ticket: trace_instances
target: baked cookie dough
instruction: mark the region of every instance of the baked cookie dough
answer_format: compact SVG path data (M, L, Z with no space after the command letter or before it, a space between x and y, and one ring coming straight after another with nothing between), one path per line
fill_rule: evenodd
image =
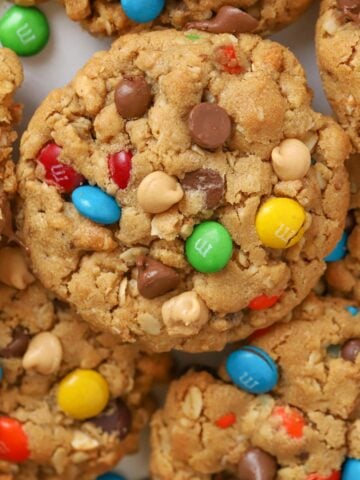
M333 260L327 263L327 267L325 275L328 290L334 294L343 296L360 302L360 167L360 155L352 155L346 163L350 175L351 193L351 197L350 210L347 217L346 228L343 235L341 244L337 246Z
M355 152L360 152L360 80L359 76L360 62L360 0L323 0L321 6L321 13L318 21L316 38L318 62L325 92L340 122L350 136Z
M18 175L24 206L18 222L38 278L59 297L70 302L84 319L126 342L139 342L140 347L160 352L174 348L193 351L219 350L229 341L244 338L256 330L285 317L307 295L325 269L323 259L333 248L342 232L348 204L348 182L344 162L351 148L347 136L334 121L310 109L311 96L301 66L290 52L282 46L253 35L217 35L194 31L190 34L171 30L123 36L108 51L96 54L67 87L54 91L40 106L23 137Z
M213 31L216 33L235 33L252 31L256 33L267 34L280 29L297 20L310 4L312 0L264 0L260 3L256 0L152 0L146 3L141 0L125 0L120 4L119 0L59 0L64 4L67 14L72 20L80 21L85 28L94 35L117 35L128 32L130 30L148 28L159 26L174 27L178 29L187 28L188 23L197 21L197 28ZM14 0L21 5L32 5L41 2L34 0Z
M132 346L121 346L112 335L92 331L64 304L52 299L37 282L22 291L1 284L0 289L0 364L1 368L0 399L0 472L6 478L39 480L44 479L89 480L110 469L125 455L137 450L140 432L147 422L153 407L153 401L149 395L152 383L166 379L170 366L170 360L165 354L152 356L141 354Z
M23 76L22 67L17 57L12 51L0 47L0 240L2 235L10 239L13 236L10 211L9 198L16 190L16 181L12 159L13 145L17 137L17 135L14 129L20 119L21 113L21 106L14 101L13 96L18 87L22 84Z
M267 333L257 332L257 337L229 355L221 380L205 372L190 372L171 386L163 409L155 414L152 421L152 447L151 470L153 480L224 480L228 479L259 480L339 480L341 467L347 456L355 462L360 458L359 441L360 329L359 310L343 300L311 296L293 312L291 322L272 326ZM270 389L269 380L275 380L278 384ZM342 475L347 480L357 477ZM260 390L265 393L254 394Z

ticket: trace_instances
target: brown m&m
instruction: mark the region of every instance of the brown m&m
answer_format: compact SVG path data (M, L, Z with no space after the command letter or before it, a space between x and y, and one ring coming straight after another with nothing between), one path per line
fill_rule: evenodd
M341 355L343 359L351 362L355 363L357 357L360 352L360 338L354 338L356 339L351 339L349 340L342 346L341 351Z
M275 459L271 455L259 448L251 448L245 452L238 465L238 473L241 480L274 480L277 472L277 464Z
M147 256L141 255L137 260L138 275L137 284L139 292L144 298L152 299L162 295L176 288L180 282L180 276L175 270Z
M105 412L104 412L90 420L91 422L105 432L110 433L108 434L116 433L121 440L125 438L130 431L132 423L132 414L126 404L120 399L115 400L117 401L112 401L108 406Z
M151 89L143 76L134 76L130 77L126 77L121 80L117 86L115 92L115 102L118 113L125 119L131 119L138 118L144 115L147 111L151 102L152 96Z
M235 7L225 5L221 7L215 16L208 20L193 22L187 24L186 29L195 29L207 31L213 33L243 33L250 32L256 29L259 23L255 18L243 11Z
M203 168L192 172L187 173L181 183L182 186L185 191L200 192L204 195L205 206L208 210L216 207L222 199L224 192L224 181L221 175L215 170Z
M203 102L197 105L190 112L188 120L188 125L191 137L194 143L206 149L214 150L222 146L227 141L231 134L232 125L230 117L223 108L216 104Z

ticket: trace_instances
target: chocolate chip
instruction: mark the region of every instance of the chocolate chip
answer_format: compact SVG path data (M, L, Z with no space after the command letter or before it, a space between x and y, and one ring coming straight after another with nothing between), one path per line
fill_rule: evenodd
M343 359L354 363L356 360L357 355L360 353L360 338L354 338L356 339L351 339L346 342L342 347L341 351L341 355Z
M338 7L342 10L344 17L353 21L357 23L360 23L360 0L338 0Z
M241 480L274 480L277 473L277 464L275 458L266 452L258 448L254 448L247 450L241 459L238 465L238 473Z
M231 119L225 110L217 104L209 103L200 103L191 110L188 121L188 126L192 140L198 145L207 149L214 150L223 145L230 136L231 132Z
M209 169L200 169L186 174L181 183L182 186L185 191L197 191L204 192L206 208L211 209L216 207L222 199L224 192L224 181L220 174L217 171Z
M115 90L115 102L118 113L124 118L127 119L138 118L144 115L148 109L152 98L151 89L143 76L133 76L131 77L126 77L120 81Z
M347 215L345 225L345 231L350 234L356 225L356 221L355 214L353 210L349 210Z
M31 337L27 330L20 326L17 326L12 333L12 339L10 343L4 348L0 350L0 357L7 358L15 358L22 357L25 353L28 347Z
M241 33L250 32L256 29L259 23L255 18L237 8L230 6L222 6L214 17L209 20L188 23L186 26L187 29L195 29L202 30L214 33Z
M176 271L160 262L152 259L151 257L141 256L137 258L138 276L137 283L140 294L144 297L150 299L160 296L176 288L180 282L180 277Z
M94 424L105 432L110 433L116 432L121 440L126 438L131 429L132 423L132 413L124 402L120 399L119 399L110 403L108 408L105 412L94 418L89 421Z

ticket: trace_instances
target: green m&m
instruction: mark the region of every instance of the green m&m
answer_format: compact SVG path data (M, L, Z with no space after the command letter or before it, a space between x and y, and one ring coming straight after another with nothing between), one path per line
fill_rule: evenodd
M20 56L31 56L40 52L46 45L48 41L50 33L49 25L46 17L37 7L28 7L12 6L0 19L0 41L3 46L12 50Z
M197 226L186 242L185 248L187 259L195 270L205 273L213 273L222 270L228 263L232 255L233 246L231 237L226 228L219 223L214 221L206 221Z

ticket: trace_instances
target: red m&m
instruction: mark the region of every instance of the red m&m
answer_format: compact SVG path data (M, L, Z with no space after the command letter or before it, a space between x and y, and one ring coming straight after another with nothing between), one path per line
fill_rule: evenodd
M0 417L0 460L3 460L16 463L26 461L30 455L28 444L28 440L21 424L17 420L7 417Z
M340 471L333 471L329 476L325 476L314 473L308 476L307 479L308 480L340 480L341 476L341 475Z
M76 188L85 182L85 178L80 174L74 170L71 166L61 163L58 159L62 149L54 143L48 143L40 152L38 158L39 163L45 168L45 181L49 184L54 185L60 189L63 193L71 193Z
M216 420L216 422L215 422L218 427L224 429L228 428L233 425L236 421L236 416L233 412L229 412Z
M132 152L124 150L113 154L108 157L108 164L111 177L114 182L118 185L120 189L125 189L129 183L131 171L132 163Z
M304 419L300 412L294 409L286 408L281 406L277 406L273 411L273 415L280 417L282 421L282 425L285 429L288 435L293 438L300 439L303 435L303 431L305 424Z
M280 298L280 296L270 296L262 295L260 296L255 298L249 303L248 308L252 310L261 310L269 308L273 306L277 303Z

